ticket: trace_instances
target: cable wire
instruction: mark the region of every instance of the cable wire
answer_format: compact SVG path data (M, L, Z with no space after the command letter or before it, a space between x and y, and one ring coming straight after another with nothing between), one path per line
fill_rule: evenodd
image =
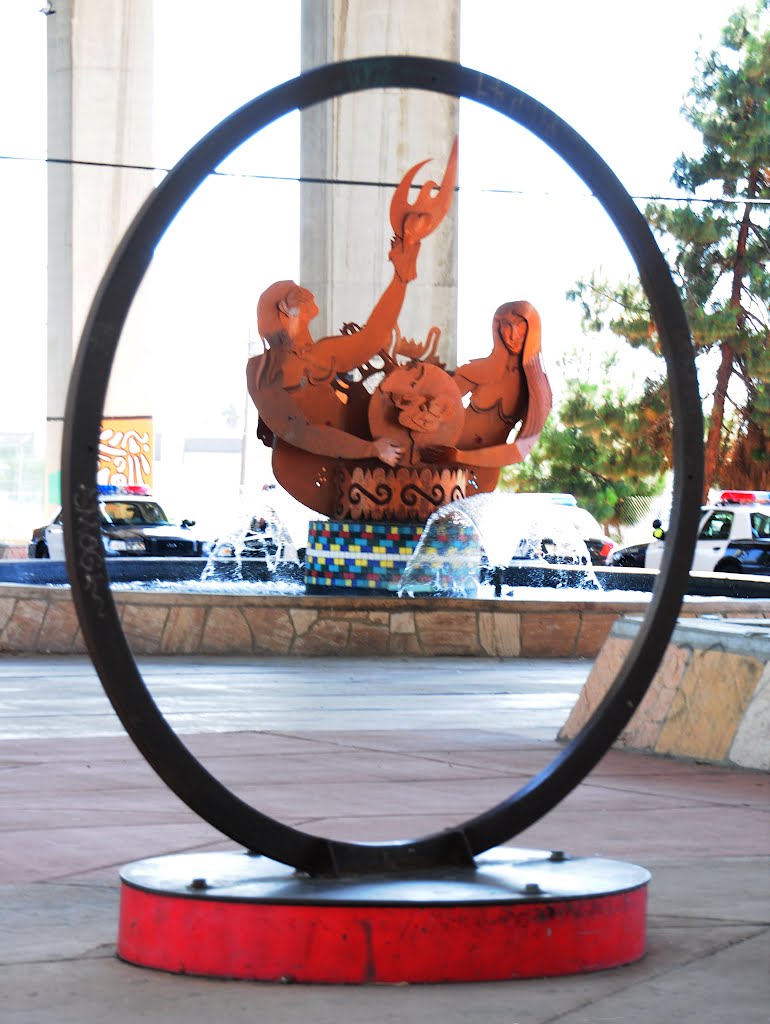
M216 169L210 172L210 176L217 177L292 183L395 189L399 183L367 180L306 176L265 175L248 172L229 171ZM168 174L172 168L147 165L50 157L38 157L0 154L0 161L12 161L81 167L87 167L120 170L133 170L152 173ZM770 205L770 198L716 197L636 195L630 195L636 201L681 202L707 204L735 204ZM524 197L536 194L530 191L489 187L476 190L483 193L510 195ZM560 198L560 193L542 192L541 197ZM593 192L581 195L577 194L573 198L593 198ZM458 185L456 191L463 191ZM411 188L420 188L417 184Z

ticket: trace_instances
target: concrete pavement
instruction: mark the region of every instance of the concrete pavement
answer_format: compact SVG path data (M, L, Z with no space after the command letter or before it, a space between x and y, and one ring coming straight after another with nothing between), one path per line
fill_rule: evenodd
M768 1024L770 948L770 777L766 774L613 750L570 796L512 844L629 859L652 870L647 954L639 964L613 971L568 978L475 985L370 987L281 986L169 976L132 967L115 959L119 867L129 861L168 853L232 847L167 791L126 738L87 659L76 657L0 658L0 1001L3 1022L179 1021L280 1022L490 1021L494 1024L599 1024L612 1021ZM154 659L141 660L144 677L165 714L199 759L223 782L262 810L309 831L359 840L381 840L429 832L476 813L517 789L561 749L554 741L590 669L589 661L466 659Z

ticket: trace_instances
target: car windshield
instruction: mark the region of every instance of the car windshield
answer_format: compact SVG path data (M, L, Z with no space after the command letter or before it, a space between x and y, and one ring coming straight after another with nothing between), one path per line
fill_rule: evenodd
M105 514L113 525L119 526L172 525L161 506L154 502L137 502L129 500L118 500L104 503L103 508Z

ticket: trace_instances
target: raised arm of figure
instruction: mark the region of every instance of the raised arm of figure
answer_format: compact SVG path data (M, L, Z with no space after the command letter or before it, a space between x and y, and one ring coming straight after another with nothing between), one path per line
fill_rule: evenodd
M320 339L316 341L314 355L319 361L333 363L336 372L343 373L366 363L381 350L389 348L395 325L402 307L408 283L417 277L416 267L421 241L436 230L448 212L453 199L457 173L458 143L455 139L440 186L429 180L422 186L414 204L408 203L408 195L415 175L428 161L419 162L405 174L398 187L391 203L390 218L394 233L389 258L394 268L393 278L374 307L365 325L353 334Z
M347 335L338 335L320 339L314 343L313 358L317 363L333 367L335 373L344 373L367 363L382 350L386 350L390 343L393 329L401 310L406 292L406 283L395 274L375 306L366 324L359 330Z

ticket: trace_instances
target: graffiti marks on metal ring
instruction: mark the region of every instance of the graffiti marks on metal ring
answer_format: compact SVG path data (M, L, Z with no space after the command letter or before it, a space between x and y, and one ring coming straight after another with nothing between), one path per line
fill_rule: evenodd
M74 509L73 533L75 541L75 560L88 596L93 603L97 617L104 618L106 611L103 589L108 587L108 580L104 566L103 551L96 487L88 488L83 484L79 484L76 490L73 503Z

